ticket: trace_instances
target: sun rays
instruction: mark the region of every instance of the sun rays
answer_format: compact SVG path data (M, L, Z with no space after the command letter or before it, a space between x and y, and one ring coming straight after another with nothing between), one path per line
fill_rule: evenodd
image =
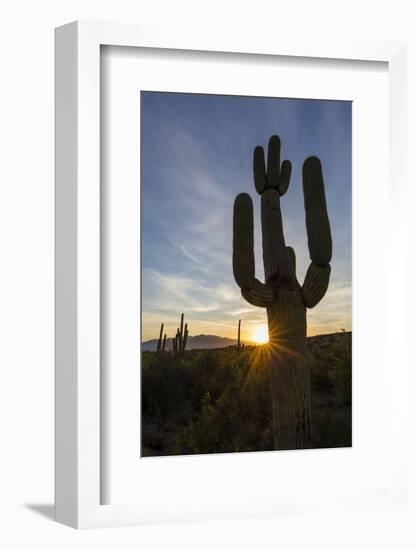
M268 328L266 324L258 324L253 327L251 337L251 341L257 344L263 344L268 343L269 339L268 330Z
M285 361L292 361L303 356L304 350L300 348L301 343L298 338L294 338L294 334L284 329L280 330L279 338L275 333L270 340L267 324L258 324L253 327L251 335L251 342L258 345L252 352L250 360L250 369L248 373L248 379L259 376L259 371L265 369L268 365L269 361L274 357L279 357Z

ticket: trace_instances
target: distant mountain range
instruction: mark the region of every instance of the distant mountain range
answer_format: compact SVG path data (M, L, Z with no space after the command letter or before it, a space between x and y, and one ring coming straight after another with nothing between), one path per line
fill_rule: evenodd
M195 336L188 336L187 343L187 349L211 349L222 348L236 345L236 340L230 338L213 335L206 335L202 334ZM351 339L352 331L348 331L342 332L324 334L308 337L308 340L313 344L325 344L332 341L335 338L339 339L343 338L347 338ZM156 338L142 343L142 351L156 351L158 341ZM172 338L167 338L166 349L168 351L172 350ZM241 342L248 346L257 345L253 342Z
M188 336L187 341L187 349L210 349L221 348L236 345L236 339L227 338L214 335L208 335L200 334L202 335ZM156 351L158 341L157 339L154 339L142 342L142 351ZM172 350L172 344L173 346L172 338L167 338L166 346L166 350ZM254 345L254 342L241 342L245 344Z

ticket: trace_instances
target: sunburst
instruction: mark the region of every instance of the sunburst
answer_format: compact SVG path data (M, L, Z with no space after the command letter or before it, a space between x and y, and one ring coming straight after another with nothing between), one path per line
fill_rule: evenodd
M263 344L268 343L269 340L268 329L267 325L263 324L259 324L254 326L252 331L251 338L252 341L258 344Z

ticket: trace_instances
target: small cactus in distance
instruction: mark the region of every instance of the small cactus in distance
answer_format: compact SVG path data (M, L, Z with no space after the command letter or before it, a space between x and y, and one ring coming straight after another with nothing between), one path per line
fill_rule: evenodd
M181 357L184 353L186 348L188 333L188 326L187 322L184 327L184 313L181 313L181 319L180 328L177 328L176 336L173 339L173 351L176 356Z
M158 339L156 352L158 353L163 352L165 351L166 341L166 334L163 336L164 323L161 323L159 338Z
M241 321L239 318L238 327L237 343L235 347L235 348L238 353L239 353L243 350L244 346L244 344L241 344Z

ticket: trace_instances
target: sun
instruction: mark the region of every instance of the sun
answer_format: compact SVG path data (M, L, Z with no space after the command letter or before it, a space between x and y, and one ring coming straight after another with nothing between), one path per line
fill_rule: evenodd
M264 344L268 342L269 340L268 329L267 325L256 325L253 329L253 330L251 338L253 342L260 344Z

